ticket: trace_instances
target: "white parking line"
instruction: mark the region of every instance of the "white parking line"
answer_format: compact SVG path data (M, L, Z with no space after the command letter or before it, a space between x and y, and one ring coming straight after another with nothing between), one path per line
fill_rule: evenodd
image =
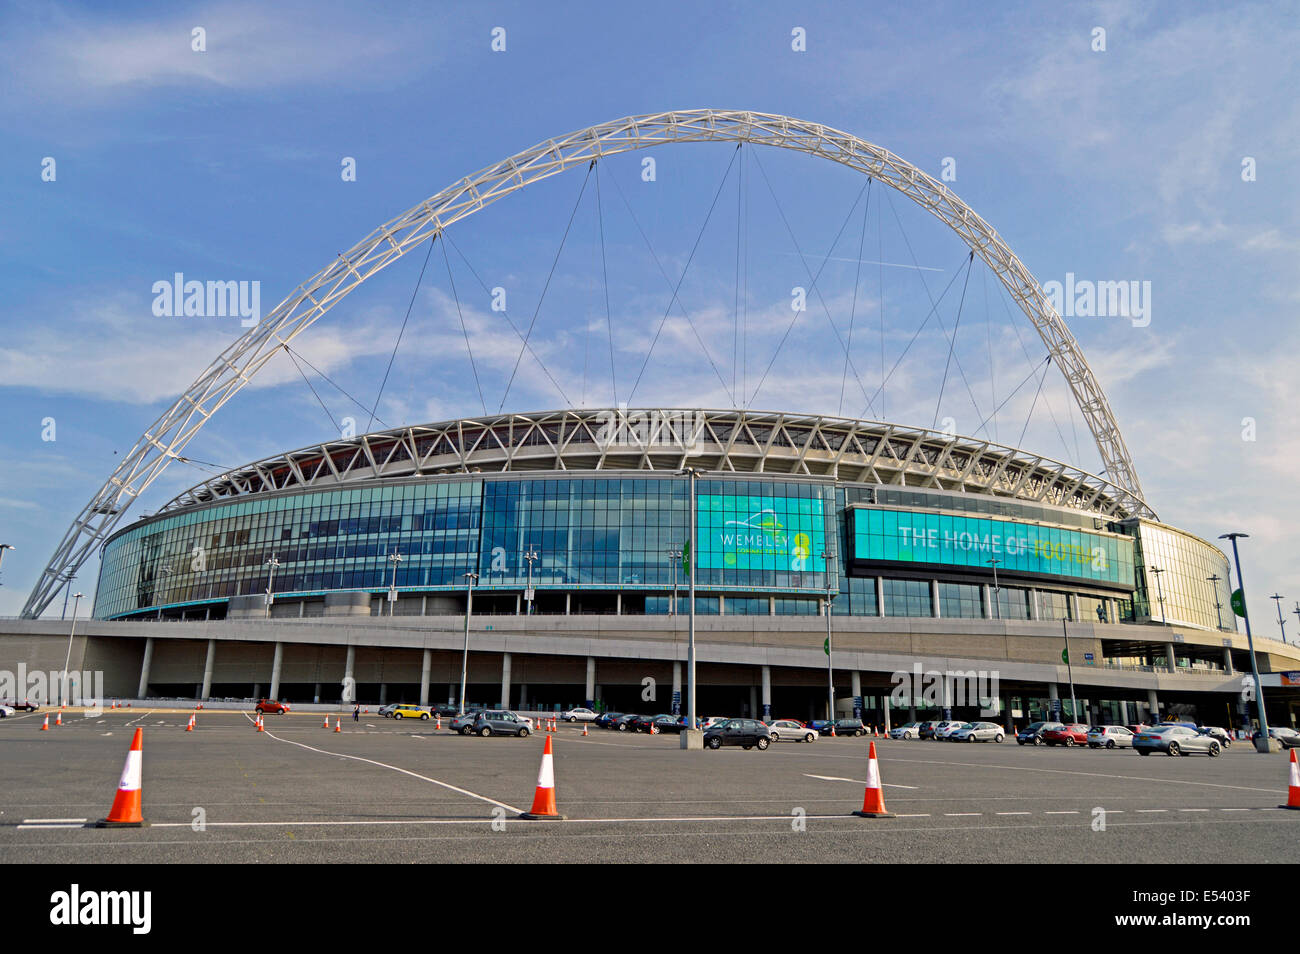
M16 830L37 829L58 829L83 828L88 819L84 818L33 819L24 819L22 823L16 826Z
M1152 810L1135 810L1139 813L1165 813L1169 810L1163 809L1156 809Z
M1001 816L1025 816L1033 814L1027 811L1017 811L1015 812L997 812L994 814Z
M864 785L866 784L865 780L860 780L848 778L817 775L814 774L802 773L807 777L821 780L851 782ZM919 789L918 787L893 783L883 783L885 787L890 787L913 790Z
M1076 810L1072 810L1068 811L1044 811L1044 815L1076 815L1080 813Z

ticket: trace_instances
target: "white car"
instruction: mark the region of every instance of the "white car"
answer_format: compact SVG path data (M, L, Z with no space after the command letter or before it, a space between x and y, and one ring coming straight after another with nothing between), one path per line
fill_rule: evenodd
M891 728L889 735L893 739L912 740L919 739L920 727L921 723L914 722L910 722L905 724Z
M960 725L949 733L947 738L952 741L964 741L968 742L983 741L992 741L1000 744L1004 738L1004 732L1002 728L994 723L984 722L974 722Z
M935 727L934 736L935 739L949 740L954 732L969 724L963 721L948 721L946 722L941 722Z
M598 715L592 710L584 707L579 707L567 711L562 715L563 720L570 723L585 722L592 722Z
M772 741L813 742L819 738L818 731L807 727L794 720L775 720L767 724L769 728Z
M1091 727L1087 733L1087 744L1089 748L1103 747L1109 749L1120 747L1132 747L1134 733L1125 726L1104 725Z
M0 705L0 718L9 717L15 715L15 709L11 707Z

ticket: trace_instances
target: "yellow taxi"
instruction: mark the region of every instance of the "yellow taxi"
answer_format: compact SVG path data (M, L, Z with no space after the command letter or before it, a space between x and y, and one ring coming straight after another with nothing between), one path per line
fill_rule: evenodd
M401 704L394 707L392 713L392 717L397 720L408 718L417 718L426 721L430 719L430 713L426 710L414 705Z

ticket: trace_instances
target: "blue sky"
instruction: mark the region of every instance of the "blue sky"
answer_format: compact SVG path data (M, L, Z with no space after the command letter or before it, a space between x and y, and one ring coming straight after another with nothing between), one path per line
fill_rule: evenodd
M1300 600L1294 533L1300 434L1296 421L1297 270L1298 28L1268 5L1086 4L789 5L785 4L385 4L381 13L346 4L9 4L1 14L0 315L0 541L17 545L0 568L0 614L15 614L66 526L143 431L242 329L234 319L155 317L152 284L172 277L259 282L264 314L308 276L384 222L464 176L545 139L621 116L692 107L752 109L822 122L876 143L939 177L945 156L956 161L952 189L993 225L1039 280L1150 281L1151 324L1093 317L1068 320L1116 412L1150 501L1163 520L1211 539L1232 528L1251 533L1243 548L1255 630L1277 635L1272 592ZM520 348L477 282L507 288L510 319L536 328L504 405L510 411L628 400L648 406L733 405L872 416L929 426L936 419L1096 471L1099 459L1058 375L1030 377L1044 347L981 265L966 275L962 243L919 208L841 168L781 151L693 145L656 150L657 180L643 183L639 155L610 159L592 176L576 170L523 191L456 227L447 262L437 248L417 289L423 248L371 280L298 340L300 353L367 406L373 402L409 304L412 312L377 414L387 424L427 422L498 409ZM323 408L291 363L280 357L216 417L187 453L225 468L335 435L344 415L366 416L313 374ZM829 329L854 327L853 367L872 393L930 308L951 281L938 313L948 329L959 323L954 370L943 385L948 345L930 324L870 411ZM208 474L175 463L136 506L148 512ZM797 241L825 299L790 327L790 287L809 285ZM675 283L700 237L675 310L655 257ZM356 182L342 181L342 157L356 158ZM493 28L505 28L506 51L491 50ZM205 30L206 51L190 48L193 28ZM790 48L794 28L806 31L806 51ZM44 159L55 159L55 181L42 181ZM1105 51L1092 50L1095 28L1105 29ZM1254 159L1255 181L1242 180L1244 158ZM480 378L467 374L467 337ZM89 596L93 565L77 581Z

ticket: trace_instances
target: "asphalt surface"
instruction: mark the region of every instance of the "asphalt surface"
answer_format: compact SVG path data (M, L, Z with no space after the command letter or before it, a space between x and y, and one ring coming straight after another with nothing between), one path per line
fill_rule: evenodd
M1276 808L1287 799L1285 756L1263 756L1238 743L1217 759L999 744L883 741L876 743L890 819L859 819L849 814L862 806L868 744L859 738L776 744L767 750L680 751L677 736L653 737L561 726L554 738L557 802L566 822L516 820L531 806L543 744L540 734L526 739L461 737L420 722L344 718L341 733L322 728L320 714L267 715L262 734L244 713L198 711L194 733L184 732L189 711L110 710L93 719L66 712L63 726L40 732L44 712L0 720L0 863L498 862L974 862L1109 863L1294 862L1300 814ZM134 728L144 727L144 816L150 827L118 831L81 827L108 812Z

